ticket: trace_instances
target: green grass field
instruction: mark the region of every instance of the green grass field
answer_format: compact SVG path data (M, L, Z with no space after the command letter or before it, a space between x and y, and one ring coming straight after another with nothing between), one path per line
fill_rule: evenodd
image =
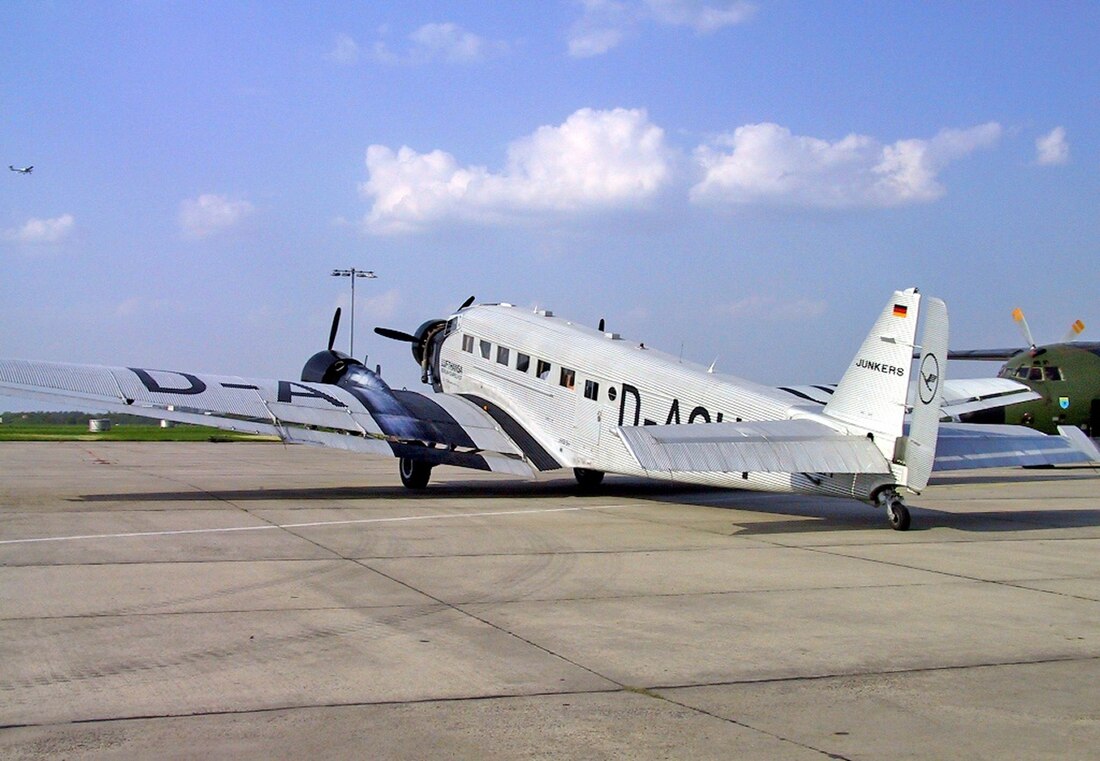
M5 422L0 427L0 442L7 441L171 441L179 442L204 441L226 442L233 441L264 441L268 438L205 427L186 425L164 428L154 425L114 425L110 431L99 433L89 432L87 424L79 425Z

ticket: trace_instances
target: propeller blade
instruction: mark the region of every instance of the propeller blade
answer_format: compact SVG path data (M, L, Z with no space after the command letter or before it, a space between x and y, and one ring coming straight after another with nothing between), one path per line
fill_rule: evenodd
M474 302L476 296L471 296L465 300L459 308L459 311L468 307Z
M338 330L341 313L341 308L337 307L335 311L330 331L330 335L328 343L328 350L332 351L334 343Z
M1062 340L1063 343L1075 340L1077 336L1083 332L1085 325L1082 320L1079 319L1070 325L1070 329Z
M1028 344L1028 347L1033 349L1036 345L1023 313L1021 309L1017 307L1012 313L1012 316L1019 326Z
M375 327L374 332L379 335L390 339L412 343L417 343L418 339L414 336L408 333L394 329L382 327Z

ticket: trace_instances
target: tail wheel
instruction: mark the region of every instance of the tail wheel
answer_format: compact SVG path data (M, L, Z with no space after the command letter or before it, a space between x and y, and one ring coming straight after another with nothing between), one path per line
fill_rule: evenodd
M887 515L891 526L894 530L901 531L905 531L909 529L911 520L909 511L899 498L889 499L887 506Z
M888 520L893 529L899 531L905 531L909 529L911 520L910 514L901 497L893 487L886 487L876 492L873 499L876 505L885 509Z
M416 460L403 456L400 460L399 471L402 483L406 488L413 489L422 489L426 487L429 481L432 469L432 465L424 461Z

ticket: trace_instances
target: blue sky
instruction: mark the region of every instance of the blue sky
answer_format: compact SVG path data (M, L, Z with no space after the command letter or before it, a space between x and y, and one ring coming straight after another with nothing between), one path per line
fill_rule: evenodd
M332 267L373 268L380 277L357 285L356 345L394 386L419 384L407 347L372 335L375 324L408 329L455 309L466 297L544 307L593 326L602 317L625 336L763 383L836 381L892 289L913 286L947 300L957 348L1019 344L1010 311L1022 306L1039 341L1058 341L1072 320L1084 319L1089 339L1100 329L1100 63L1100 5L1088 2L890 3L692 0L570 0L561 2L427 2L375 3L11 2L0 5L0 140L5 164L36 166L31 176L7 172L0 187L1 356L289 377L325 342L333 308L346 307L340 346L347 348L348 281L329 277ZM962 367L955 374L989 374L992 366Z

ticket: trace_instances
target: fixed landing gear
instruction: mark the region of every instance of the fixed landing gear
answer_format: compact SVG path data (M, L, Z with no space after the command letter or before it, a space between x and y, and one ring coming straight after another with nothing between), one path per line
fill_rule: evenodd
M432 465L426 462L405 457L400 458L399 471L402 483L406 488L419 490L426 487L430 478L432 469Z
M597 487L601 484L604 477L604 472L596 470L581 468L574 468L574 474L577 482L582 489L593 489Z
M911 520L909 512L900 495L894 489L885 489L876 495L876 502L880 507L884 507L890 524L893 529L899 531L905 531L909 529Z

